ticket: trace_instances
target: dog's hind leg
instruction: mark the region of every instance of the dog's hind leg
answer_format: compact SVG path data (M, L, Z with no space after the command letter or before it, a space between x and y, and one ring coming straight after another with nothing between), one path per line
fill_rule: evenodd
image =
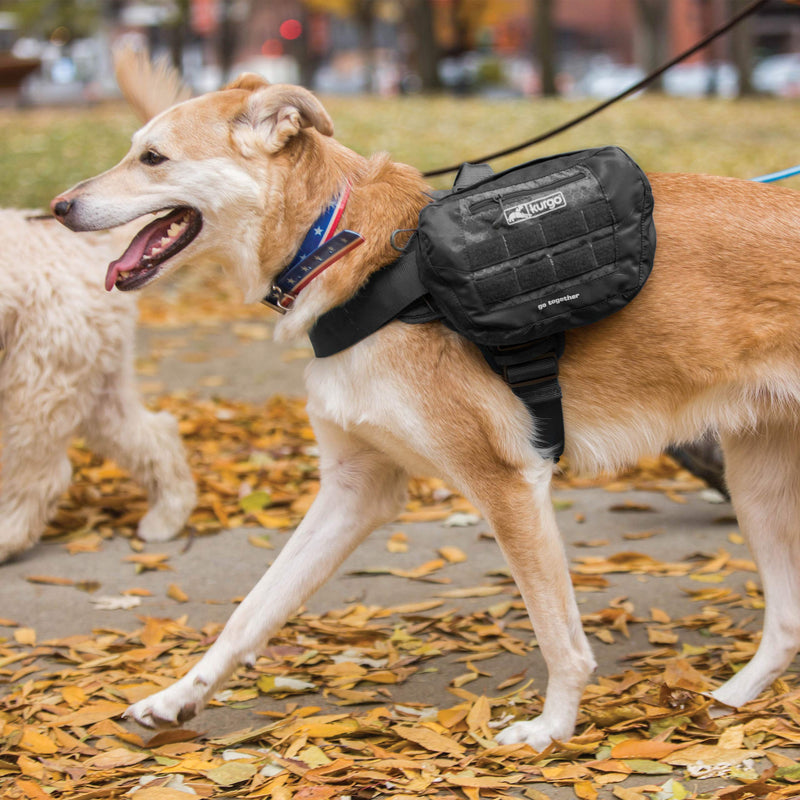
M508 474L495 476L488 487L480 488L488 474L479 483L473 500L481 507L493 529L530 615L538 645L548 669L548 679L543 711L535 720L517 722L504 730L496 738L503 744L525 742L541 752L553 739L564 741L572 735L583 690L596 663L583 630L570 578L567 559L557 526L550 493L551 463L542 461L525 472L508 469Z
M394 518L402 508L406 489L407 474L385 457L339 429L316 423L315 428L320 448L321 478L320 491L306 516L266 573L234 612L217 640L203 657L184 677L168 688L132 706L125 715L148 727L179 724L194 716L240 663L253 664L262 648L311 594L331 576L357 544L376 527Z
M800 446L799 431L796 422L771 420L754 431L722 436L726 467L726 478L741 529L747 540L759 569L765 600L765 609L762 639L755 655L749 663L712 694L725 705L737 707L753 699L785 671L800 647Z
M52 414L30 418L31 398L27 397L26 402L15 408L13 403L3 403L2 493L0 500L0 561L27 549L39 540L60 496L69 486L73 470L67 455L67 448L74 429L67 410L54 409Z
M90 449L112 459L129 472L147 490L149 509L138 525L139 537L147 541L163 541L174 537L181 531L196 503L195 485L174 417L166 412L151 413L142 404L136 388L130 359L122 359L119 372L106 376L102 401L97 403L81 428Z

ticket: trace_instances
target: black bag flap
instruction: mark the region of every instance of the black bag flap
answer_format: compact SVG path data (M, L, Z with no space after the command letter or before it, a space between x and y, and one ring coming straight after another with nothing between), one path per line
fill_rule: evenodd
M424 208L419 216L420 277L454 329L479 344L508 346L596 321L622 307L639 291L651 270L655 248L652 193L647 178L635 162L617 147L605 147L540 159L478 181Z

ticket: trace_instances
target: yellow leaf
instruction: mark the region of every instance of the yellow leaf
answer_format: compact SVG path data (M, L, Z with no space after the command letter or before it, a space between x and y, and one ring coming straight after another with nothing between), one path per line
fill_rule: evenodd
M391 535L386 545L388 551L394 553L404 553L408 551L408 539L405 533L398 531Z
M648 759L657 760L674 752L679 747L674 744L652 740L628 739L614 746L611 751L611 757L615 759Z
M693 580L700 582L711 583L722 583L724 580L724 576L719 573L705 574L695 573L688 576Z
M273 550L274 546L267 535L252 535L248 537L248 542L252 545L259 548Z
M37 575L30 575L25 577L28 582L39 584L50 585L70 586L74 584L74 580L67 578L55 576Z
M40 755L48 755L58 752L58 747L54 741L47 736L37 731L33 728L29 726L25 726L23 730L23 734L19 744L21 748Z
M134 792L131 796L131 800L186 800L192 796L183 791L161 786L159 787L145 787Z
M484 585L480 586L458 589L448 590L437 593L437 597L456 599L476 597L486 597L495 595L507 591L507 587L501 586L492 586Z
M590 781L578 780L572 787L577 797L581 800L595 800L598 796L597 790Z
M310 738L320 738L324 739L333 738L346 734L351 734L359 729L359 723L350 717L339 721L305 724L299 726L298 730Z
M457 742L450 738L434 731L429 728L421 726L397 726L392 729L399 737L412 742L432 752L441 752L459 756L465 752L465 748Z
M87 696L85 692L79 687L73 685L69 685L61 688L61 694L67 704L72 708L76 708L86 702Z
M136 753L123 747L119 747L96 755L86 760L84 763L88 767L99 770L117 769L132 766L150 758L150 754L143 752Z
M176 583L171 583L168 587L166 595L177 602L184 603L189 601L189 597Z
M19 644L30 646L35 646L36 642L36 634L33 628L26 627L22 628L19 628L14 631L14 639Z
M454 546L444 546L438 549L439 554L450 563L460 563L466 561L467 557L463 550Z
M14 783L15 788L21 790L22 794L18 796L26 798L24 800L51 800L51 795L45 792L36 784L31 781L21 779L17 779Z
M17 759L17 766L22 774L40 781L44 779L45 775L45 769L40 762L24 754Z
M745 731L745 726L741 724L731 726L724 730L720 736L717 743L719 747L727 749L737 749L743 746Z
M467 725L469 731L476 731L489 738L487 726L491 718L491 708L488 699L482 695L474 703L467 716Z
M168 570L172 568L165 563L170 558L169 554L163 553L140 553L124 557L123 561L136 564L137 573L148 570Z
M647 628L648 635L648 639L651 644L674 644L678 642L679 636L673 632L651 626Z
M263 512L251 512L258 522L262 527L270 529L281 529L290 527L294 524L292 520L287 514Z
M56 718L51 724L61 726L87 726L103 720L118 716L127 709L127 704L111 701L101 700L90 704L73 712Z
M231 761L207 771L206 776L215 783L222 786L228 786L243 782L250 779L256 774L257 770L256 766L252 764L240 761Z
M331 759L327 757L323 751L317 745L309 745L301 751L295 756L297 758L313 769L322 766L332 763Z

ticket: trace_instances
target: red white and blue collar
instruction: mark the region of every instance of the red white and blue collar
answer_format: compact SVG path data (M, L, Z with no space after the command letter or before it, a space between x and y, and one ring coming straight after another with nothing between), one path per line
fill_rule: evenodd
M331 265L364 242L364 238L358 233L348 230L334 234L344 212L351 190L349 181L339 196L329 203L308 231L298 251L288 266L277 276L262 303L284 314L291 308L298 294L316 277Z

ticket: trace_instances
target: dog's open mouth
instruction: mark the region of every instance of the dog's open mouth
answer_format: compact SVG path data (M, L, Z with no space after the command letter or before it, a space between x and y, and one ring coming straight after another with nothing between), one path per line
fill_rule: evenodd
M110 292L115 285L119 290L128 291L142 287L157 275L163 263L185 248L199 233L202 228L202 215L196 210L189 207L179 207L150 223L137 234L121 257L109 264L104 287Z

